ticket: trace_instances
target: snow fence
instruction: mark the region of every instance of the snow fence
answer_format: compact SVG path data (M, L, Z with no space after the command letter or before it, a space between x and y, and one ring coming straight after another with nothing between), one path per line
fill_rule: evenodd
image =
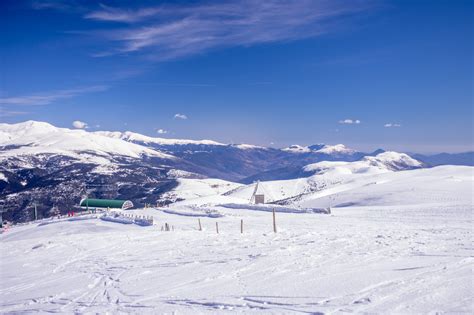
M251 204L247 204L225 203L227 204L222 204L216 205L225 208L261 211L272 212L274 208L275 212L291 213L313 213L330 214L330 208L294 208L268 204L261 204L255 205Z

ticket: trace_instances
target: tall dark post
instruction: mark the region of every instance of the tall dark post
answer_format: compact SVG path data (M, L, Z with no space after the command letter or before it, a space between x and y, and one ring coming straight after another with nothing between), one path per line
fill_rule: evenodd
M273 207L273 229L275 234L277 232L276 223L275 213L275 209Z
M4 211L5 202L4 200L0 200L0 228L3 228L3 219L2 215Z

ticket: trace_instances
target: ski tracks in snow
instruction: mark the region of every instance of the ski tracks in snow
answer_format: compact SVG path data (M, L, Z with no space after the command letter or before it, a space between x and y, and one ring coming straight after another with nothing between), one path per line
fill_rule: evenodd
M96 227L90 227L91 222L67 222L36 227L22 227L21 238L16 239L14 234L2 239L1 248L6 257L2 262L2 287L0 291L1 312L120 313L222 313L232 312L297 313L383 312L389 310L405 313L448 311L469 313L472 302L470 295L473 260L471 217L447 218L436 214L426 222L426 213L404 210L387 212L386 216L372 209L359 212L347 208L330 216L291 214L278 214L278 234L271 232L271 217L261 212L245 220L244 234L240 234L240 219L230 216L219 219L220 235L208 227L214 227L215 219L201 219L204 231L196 231L196 219L159 213L162 222L171 222L178 228L173 232L160 232L157 227L133 227L95 220ZM44 237L27 238L28 233ZM69 232L88 228L82 233Z

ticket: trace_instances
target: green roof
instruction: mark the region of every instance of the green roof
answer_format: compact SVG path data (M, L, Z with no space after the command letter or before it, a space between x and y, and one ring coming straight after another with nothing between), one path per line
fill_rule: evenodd
M80 205L82 207L100 208L125 209L131 208L133 207L133 203L131 201L127 200L122 200L100 199L90 199L86 198L81 200Z

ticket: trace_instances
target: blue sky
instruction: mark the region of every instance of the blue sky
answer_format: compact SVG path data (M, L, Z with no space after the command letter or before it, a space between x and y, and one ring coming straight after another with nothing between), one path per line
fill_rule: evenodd
M417 152L455 152L473 150L473 1L321 1L312 0L284 1L100 1L4 1L0 1L0 24L3 31L0 42L0 121L10 123L33 119L72 128L73 121L86 122L88 130L130 130L153 136L198 139L207 138L229 143L244 143L280 147L291 144L340 143L363 150L379 148Z

